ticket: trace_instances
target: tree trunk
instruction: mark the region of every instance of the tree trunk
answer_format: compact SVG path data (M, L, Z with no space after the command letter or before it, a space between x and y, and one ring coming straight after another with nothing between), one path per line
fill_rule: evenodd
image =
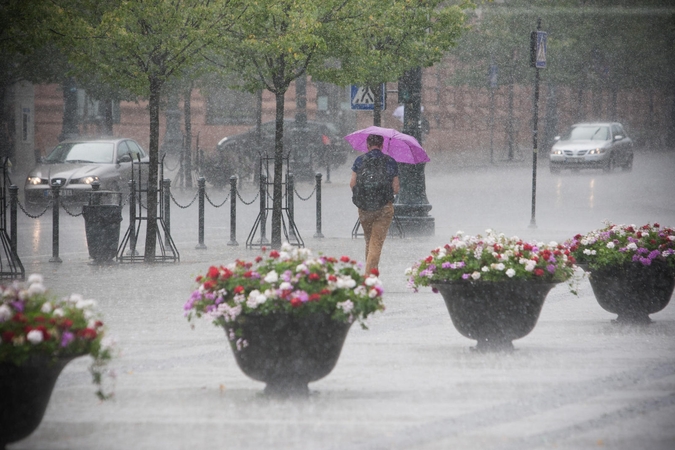
M369 85L369 87L372 91L374 95L373 123L374 127L375 126L381 127L382 115L381 113L383 101L381 87L377 84Z
M105 98L101 101L103 104L103 134L109 136L113 136L113 100L110 98Z
M279 249L282 243L281 239L282 201L283 156L283 134L284 104L285 106L284 92L275 92L276 108L276 126L275 141L274 164L273 199L273 203L271 231L271 244L272 248Z
M150 125L149 156L148 178L147 213L147 220L146 237L144 259L144 263L154 263L157 237L157 197L158 175L159 149L159 112L162 83L156 79L150 79L150 86L149 107Z

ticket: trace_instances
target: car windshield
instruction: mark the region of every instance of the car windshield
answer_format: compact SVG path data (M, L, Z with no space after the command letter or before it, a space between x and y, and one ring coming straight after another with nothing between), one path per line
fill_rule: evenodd
M63 143L58 145L45 159L46 162L53 163L113 163L114 151L114 144L109 142L80 142L76 143Z
M609 140L610 133L609 132L609 127L605 126L578 126L572 128L568 134L562 140L595 140L604 141Z

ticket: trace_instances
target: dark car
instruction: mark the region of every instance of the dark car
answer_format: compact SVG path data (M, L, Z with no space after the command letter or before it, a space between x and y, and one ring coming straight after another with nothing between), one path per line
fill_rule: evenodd
M591 168L602 169L607 172L611 172L616 167L622 167L624 171L631 171L633 162L633 141L627 136L622 124L614 122L599 122L597 123L581 123L573 125L567 133L561 137L556 135L556 142L553 146L549 156L551 173L558 173L564 168L576 170L583 168Z
M345 163L351 148L344 140L335 125L331 123L308 121L303 125L293 120L289 119L284 121L284 154L289 156L290 171L298 179L312 179L317 171L325 171L327 166L336 167ZM261 124L259 136L255 127L243 133L225 137L217 145L215 152L206 156L202 168L202 173L208 182L216 186L225 186L232 175L238 175L240 179L257 178L261 156L273 158L275 143L275 121ZM272 163L268 168L273 171Z
M135 140L124 138L113 138L109 139L94 139L68 140L60 143L29 173L24 186L25 204L29 207L43 207L50 202L52 185L60 185L60 196L65 203L83 205L88 203L92 182L99 181L101 190L120 192L128 192L128 183L132 176L132 160L147 162L149 157Z

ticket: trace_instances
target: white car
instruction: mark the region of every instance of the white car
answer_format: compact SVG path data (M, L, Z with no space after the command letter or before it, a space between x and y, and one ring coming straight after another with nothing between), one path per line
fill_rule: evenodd
M52 186L58 185L60 189L60 197L64 203L79 205L87 204L92 190L91 184L95 181L99 181L101 190L120 192L129 192L128 184L132 177L132 160L148 163L149 157L135 140L123 138L113 138L109 139L96 139L68 140L60 143L29 173L24 186L25 206L33 208L46 206L50 202ZM147 168L144 172L147 177Z
M558 173L565 168L576 170L583 168L600 168L609 173L616 167L621 167L625 171L631 171L633 163L633 141L627 136L622 124L614 122L599 122L597 123L581 123L573 125L565 135L555 137L556 142L553 146L549 156L551 173Z

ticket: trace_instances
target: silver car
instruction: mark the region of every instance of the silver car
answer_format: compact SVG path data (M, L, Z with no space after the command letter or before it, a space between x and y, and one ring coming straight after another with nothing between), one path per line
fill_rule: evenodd
M51 186L60 185L60 197L65 204L87 205L92 189L91 184L95 181L100 182L100 189L117 192L128 192L128 183L132 176L132 161L148 162L148 156L135 140L123 138L69 140L59 143L29 174L24 185L24 199L27 207L45 207L51 199Z
M614 122L582 123L573 125L564 137L556 136L556 142L553 146L549 155L551 173L558 173L564 168L576 170L583 168L591 168L602 169L607 172L611 172L615 167L621 167L625 171L631 171L633 162L633 141L627 136L622 124Z

